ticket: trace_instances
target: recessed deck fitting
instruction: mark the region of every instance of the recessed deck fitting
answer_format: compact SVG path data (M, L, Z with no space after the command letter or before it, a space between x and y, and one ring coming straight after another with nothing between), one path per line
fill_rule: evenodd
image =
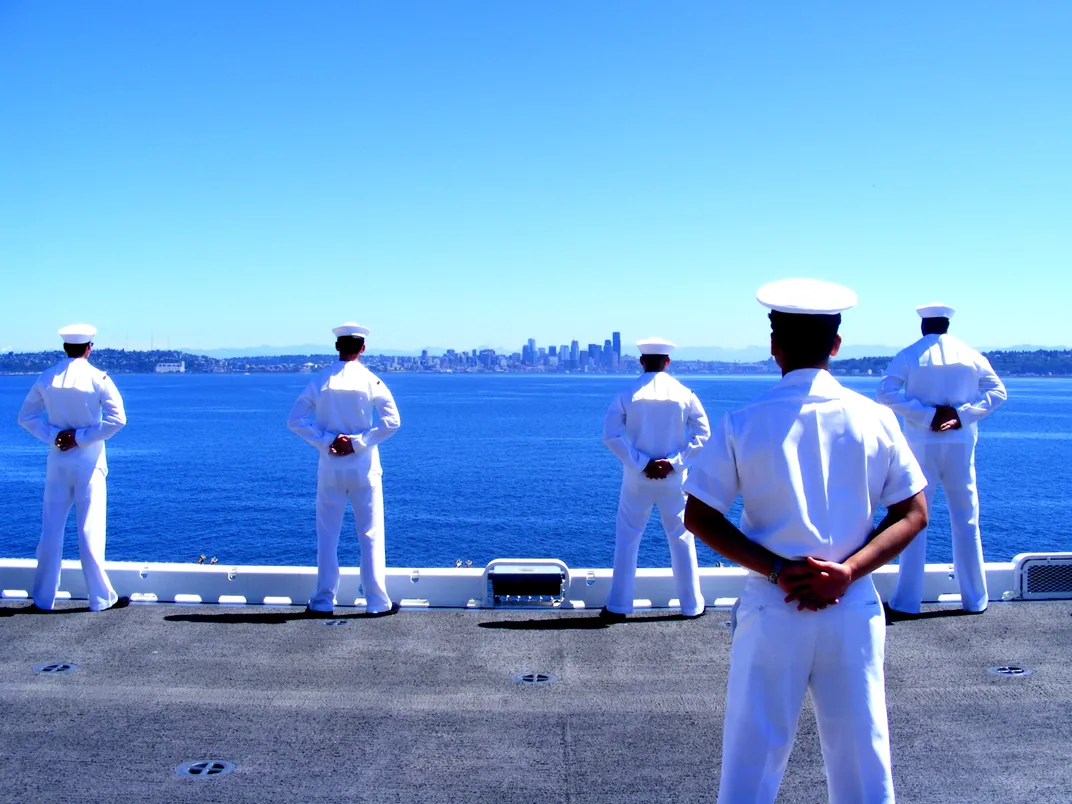
M60 662L41 665L33 667L33 673L54 674L72 672L78 670L79 666L72 663Z
M558 677L552 674L537 672L523 672L512 674L511 678L514 683L525 685L542 685L554 683L558 681Z
M1032 675L1033 671L1030 669L1014 665L992 667L987 670L990 674L1009 677L1026 677Z
M225 760L211 759L187 762L175 767L175 774L182 777L203 779L216 777L229 774L235 770L237 766L233 763Z

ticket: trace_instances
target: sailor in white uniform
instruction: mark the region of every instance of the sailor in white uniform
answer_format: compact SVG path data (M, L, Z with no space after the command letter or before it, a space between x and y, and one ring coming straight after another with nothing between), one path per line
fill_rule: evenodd
M106 477L108 469L104 442L125 426L126 418L122 398L109 376L87 362L97 330L90 325L76 324L59 330L68 358L42 373L28 393L18 416L19 424L51 448L47 457L41 538L37 550L37 564L32 593L35 607L51 611L59 588L64 530L72 505L76 508L80 561L87 589L90 610L98 611L130 603L128 598L119 599L103 567L106 539Z
M379 615L394 612L386 587L382 484L382 470L377 446L396 432L401 422L392 396L385 383L360 363L369 329L348 322L333 329L340 361L324 369L312 380L293 406L288 419L288 427L319 450L317 499L318 583L308 605L310 611L331 614L339 584L338 542L347 499L353 510L360 550L360 570L368 614Z
M927 501L930 507L938 483L943 487L948 506L955 573L961 592L962 608L968 612L981 613L987 609L988 598L979 523L979 508L974 457L978 423L1007 400L1007 390L985 357L947 332L954 309L940 303L918 307L923 337L893 357L880 384L878 399L903 417L905 435L928 480ZM900 555L897 587L889 602L891 620L920 613L926 553L926 530Z
M925 479L891 411L839 384L827 368L840 346L840 313L856 304L852 290L816 280L786 280L761 287L756 298L771 310L771 352L783 373L782 381L749 404L724 416L694 462L684 488L689 495L685 523L698 539L750 571L741 596L729 670L719 803L774 802L788 761L805 692L811 691L826 768L829 801L844 804L894 802L883 671L885 620L870 573L895 557L926 523ZM738 495L744 503L740 530L725 517ZM889 512L877 528L873 526L875 512L884 505Z
M615 398L605 417L603 441L624 465L617 517L614 565L611 587L602 615L605 619L620 620L632 612L639 545L653 507L657 505L667 539L682 615L688 618L699 617L705 612L699 581L694 537L684 526L685 493L681 490L690 463L711 432L702 404L691 390L665 372L674 344L658 338L637 341L644 373Z

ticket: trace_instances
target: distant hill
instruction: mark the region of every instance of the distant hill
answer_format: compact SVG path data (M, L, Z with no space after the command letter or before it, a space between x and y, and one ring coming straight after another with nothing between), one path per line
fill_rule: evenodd
M693 360L752 363L765 361L770 355L769 345L757 345L736 349L713 346L684 346L676 348L672 357L677 360ZM899 350L895 347L874 345L846 345L839 354L843 358L882 356L892 356Z
M1072 376L1072 351L1051 349L1034 349L1032 350L1004 350L984 351L994 370L1000 376ZM838 359L831 361L831 369L837 373L881 375L889 364L889 356L868 356L860 358Z

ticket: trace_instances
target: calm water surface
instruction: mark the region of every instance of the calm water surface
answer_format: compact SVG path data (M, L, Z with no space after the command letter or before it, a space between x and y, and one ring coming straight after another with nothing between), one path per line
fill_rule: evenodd
M385 374L397 401L404 426L382 448L388 565L437 567L468 559L481 566L497 556L556 557L575 567L611 566L620 465L601 442L602 417L614 393L629 380L625 376ZM317 453L284 426L289 407L310 378L292 375L119 375L114 377L126 403L129 425L110 441L108 559L185 562L205 553L227 564L315 565L314 509ZM984 547L987 560L1007 560L1019 552L1071 550L1072 541L1063 529L1072 510L1072 379L1009 379L1010 402L982 424L977 454ZM17 411L34 378L0 376L0 557L32 557L39 534L46 448L16 424ZM776 377L683 376L682 380L696 391L713 421L776 382ZM950 562L946 508L939 494L928 547L929 561ZM669 554L656 517L652 519L640 553L641 566L669 566ZM356 565L358 554L349 513L339 551L344 565ZM838 379L858 391L873 396L878 378ZM65 557L77 558L72 515ZM720 557L701 545L701 565L714 565Z

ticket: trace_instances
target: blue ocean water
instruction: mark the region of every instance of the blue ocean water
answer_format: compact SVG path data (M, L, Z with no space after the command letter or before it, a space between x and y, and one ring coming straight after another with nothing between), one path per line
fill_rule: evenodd
M575 567L610 567L621 466L601 442L602 418L613 394L629 380L621 375L393 374L383 377L395 394L403 428L382 447L388 566L444 567L462 558L480 566L497 557L556 557ZM109 442L108 558L114 560L190 562L203 553L227 564L314 565L315 450L285 428L287 412L309 377L288 375L119 375L114 377L126 403L129 425ZM977 454L984 547L987 560L1007 560L1019 552L1072 550L1072 540L1063 529L1072 507L1072 379L1009 379L1010 402L982 424ZM39 531L46 448L17 425L16 414L34 377L0 376L0 557L33 557ZM698 394L712 420L774 384L776 377L681 376ZM945 505L940 496L933 510L928 561L951 561ZM669 566L669 553L655 515L639 553L641 566ZM349 513L339 551L343 565L356 565L358 554ZM853 389L873 396L878 378L840 378ZM71 516L65 557L78 557ZM701 565L715 565L720 557L700 545Z

